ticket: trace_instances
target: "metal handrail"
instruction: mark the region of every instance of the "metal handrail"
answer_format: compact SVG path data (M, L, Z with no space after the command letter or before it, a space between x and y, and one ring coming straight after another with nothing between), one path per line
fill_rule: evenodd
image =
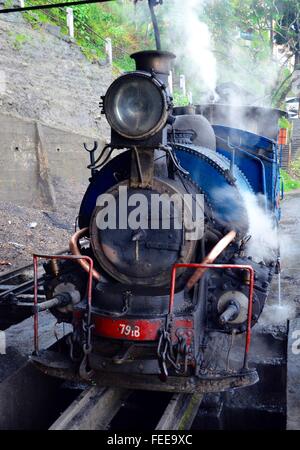
M81 255L82 256L74 255L51 255L33 254L34 280L34 351L37 355L39 351L38 321L38 307L37 309L38 301L38 259L40 258L54 260L74 260L83 259L87 261L89 265L88 279L87 296L87 329L88 331L91 324L92 291L93 273L93 261L90 257Z
M252 266L248 265L222 264L208 264L186 263L179 263L173 265L171 275L170 299L169 302L169 316L172 316L173 312L175 291L176 277L176 273L177 269L182 268L207 269L230 269L247 270L249 273L249 290L248 299L247 322L247 326L245 342L244 361L243 365L243 369L248 369L248 356L250 348L251 336L252 304L253 306L254 280L254 270ZM172 325L172 320L168 322Z

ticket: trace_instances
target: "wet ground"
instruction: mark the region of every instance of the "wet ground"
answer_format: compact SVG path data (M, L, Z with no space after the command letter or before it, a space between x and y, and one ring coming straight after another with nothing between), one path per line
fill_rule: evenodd
M284 324L288 320L300 314L300 271L299 267L300 247L300 191L296 191L288 194L282 202L282 218L280 224L280 230L279 234L280 238L281 260L281 275L280 290L278 283L278 276L274 277L272 289L265 308L259 322L261 326L272 323L278 324L280 323Z
M200 428L243 429L285 429L289 424L287 418L289 406L287 402L287 395L289 391L287 384L287 356L288 320L300 315L300 274L298 263L300 252L300 191L287 195L282 203L282 218L280 226L281 268L281 288L279 288L279 277L275 274L271 290L262 314L258 322L252 330L252 335L249 359L249 365L257 369L260 381L253 386L238 390L228 392L215 399L208 396L209 408L214 412L207 414L207 408L200 412L196 426ZM244 347L244 336L238 335L231 353L231 360L239 359ZM293 399L300 394L300 385L297 390L293 390ZM300 421L295 427L300 429ZM279 300L280 290L282 295Z

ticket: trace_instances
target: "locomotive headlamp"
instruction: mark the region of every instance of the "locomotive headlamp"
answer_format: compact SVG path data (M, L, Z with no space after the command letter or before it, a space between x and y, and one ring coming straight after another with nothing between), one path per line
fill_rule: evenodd
M134 72L122 76L112 83L108 90L103 103L105 113L111 128L122 136L131 139L145 139L159 132L165 126L168 116L168 96L162 83L158 80L150 75L144 73Z

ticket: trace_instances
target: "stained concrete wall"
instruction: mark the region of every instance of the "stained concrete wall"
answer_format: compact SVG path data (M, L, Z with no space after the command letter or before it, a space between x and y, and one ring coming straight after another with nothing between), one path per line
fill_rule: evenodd
M56 196L59 191L61 183L69 187L70 191L80 185L87 184L90 172L87 168L89 161L89 155L83 148L84 141L92 148L94 139L98 142L99 148L104 145L104 141L97 139L47 126L39 122L26 120L0 113L0 199L10 201L20 205L51 208L55 209L56 203Z
M292 119L293 127L293 132L291 144L292 144L292 158L294 159L300 156L300 119L298 118L294 118L296 119Z
M86 167L89 162L89 155L83 148L83 142L87 142L91 146L96 139L100 148L109 137L110 131L106 118L100 114L99 101L113 79L112 66L96 58L92 61L87 60L76 42L63 35L58 27L42 23L31 26L21 13L0 15L0 200L6 200L21 205L55 209L59 202L61 208L66 200L66 192L69 193L68 202L73 196L79 203L91 172ZM5 4L4 0L0 0L0 9Z
M26 21L21 13L0 15L0 112L39 121L50 126L85 135L109 137L109 129L105 116L100 113L99 103L101 95L104 95L113 78L112 67L104 61L100 61L95 55L93 62L87 59L76 42L61 34L59 27L42 23L33 27Z

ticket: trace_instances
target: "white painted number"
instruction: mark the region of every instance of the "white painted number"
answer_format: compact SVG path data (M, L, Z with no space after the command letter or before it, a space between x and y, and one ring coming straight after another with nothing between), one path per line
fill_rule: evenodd
M134 326L123 324L119 324L120 333L125 336L134 337L138 338L139 336L140 338L140 327L136 325Z
M295 330L292 334L292 339L296 339L295 340L292 344L292 353L295 355L299 355L300 353L300 330Z

